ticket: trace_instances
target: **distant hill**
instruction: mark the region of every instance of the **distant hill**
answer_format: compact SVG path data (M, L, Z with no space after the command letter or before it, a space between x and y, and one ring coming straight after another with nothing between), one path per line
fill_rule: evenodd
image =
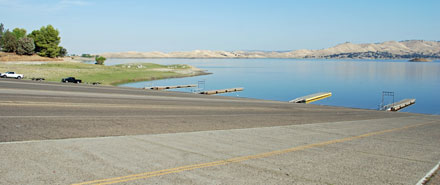
M221 51L199 50L184 52L171 52L167 53L159 52L136 52L132 51L128 52L106 53L99 54L108 58L343 58L366 59L401 59L424 58L440 58L440 41L408 40L406 41L389 41L381 43L360 44L346 43L340 44L333 47L319 50L305 50L307 49L290 51Z

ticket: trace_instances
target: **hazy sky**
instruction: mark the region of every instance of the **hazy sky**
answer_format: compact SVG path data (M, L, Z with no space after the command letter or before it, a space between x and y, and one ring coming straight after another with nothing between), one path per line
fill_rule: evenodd
M0 22L10 29L17 27L24 28L30 32L43 26L51 24L60 31L62 40L61 45L68 49L69 53L94 53L124 51L186 51L198 49L219 50L275 50L320 49L348 41L355 43L380 42L391 40L408 40L413 39L440 40L440 0L434 0L312 0L268 0L264 1L252 0L174 0L59 0L0 0Z

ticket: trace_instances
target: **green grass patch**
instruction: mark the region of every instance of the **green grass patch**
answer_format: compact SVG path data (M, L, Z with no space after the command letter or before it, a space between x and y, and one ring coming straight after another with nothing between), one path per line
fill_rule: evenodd
M168 78L172 78L194 76L194 74L186 73L178 73L179 70L187 70L191 69L191 66L185 65L162 65L150 63L126 64L111 66L66 62L50 62L52 63L36 64L22 64L0 63L0 72L13 71L17 73L24 74L25 79L38 78L44 78L48 81L60 82L62 78L69 77L71 76L82 80L84 82L99 82L104 85L115 85L125 83L140 81L147 81Z

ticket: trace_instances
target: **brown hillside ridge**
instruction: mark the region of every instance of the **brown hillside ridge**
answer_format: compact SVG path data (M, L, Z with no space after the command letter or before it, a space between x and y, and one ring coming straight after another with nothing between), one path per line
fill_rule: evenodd
M406 41L390 41L379 43L374 43L356 44L348 42L336 45L336 46L328 48L316 50L311 50L307 49L288 51L221 51L201 50L174 52L169 52L167 53L155 51L151 52L140 52L134 51L110 53L104 53L98 54L107 58L322 58L345 59L400 59L425 58L440 59L440 41L408 40Z
M411 59L410 62L430 62L433 61L425 58L413 58L415 59Z
M35 54L30 56L28 55L18 55L14 53L10 53L0 52L0 62L4 62L19 61L63 61L63 59L59 58L54 58L42 57Z

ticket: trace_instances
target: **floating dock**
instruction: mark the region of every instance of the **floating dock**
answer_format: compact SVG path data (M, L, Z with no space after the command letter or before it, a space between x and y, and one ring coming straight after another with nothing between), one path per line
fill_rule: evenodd
M197 93L199 94L211 95L214 94L226 93L233 92L242 91L245 89L243 88L232 88L228 89L217 90L203 91Z
M330 92L319 92L321 93L317 93L301 97L297 98L288 102L292 103L309 103L323 99L332 96L332 93Z
M385 106L384 109L384 110L389 111L398 111L409 106L413 104L415 104L415 99L405 99L403 100L402 100L398 102L391 104Z
M168 86L161 86L147 87L143 89L158 90L174 89L180 88L184 88L197 87L197 85L195 84L192 84L188 85L184 85Z

